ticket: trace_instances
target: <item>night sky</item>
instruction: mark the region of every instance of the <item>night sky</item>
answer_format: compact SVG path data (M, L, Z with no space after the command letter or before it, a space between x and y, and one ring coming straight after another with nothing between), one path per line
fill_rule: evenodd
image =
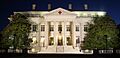
M120 16L120 0L2 0L4 1L0 0L0 32L5 26L6 28L6 26L9 22L9 20L7 18L12 14L14 13L12 12L19 11L31 11L32 9L32 7L31 7L33 3L36 4L36 11L45 10L47 10L47 4L50 3L51 3L52 7L52 9L57 9L55 8L61 7L65 9L68 9L68 4L71 3L72 3L73 7L72 11L73 10L78 10L76 11L83 10L84 10L83 6L84 4L88 4L89 8L88 10L93 11L105 11L115 20L116 24L120 24L120 18L119 20Z

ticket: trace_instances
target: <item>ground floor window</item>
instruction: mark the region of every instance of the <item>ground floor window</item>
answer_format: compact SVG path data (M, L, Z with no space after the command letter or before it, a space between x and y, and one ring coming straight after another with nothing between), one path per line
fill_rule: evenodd
M37 41L36 37L34 36L33 35L32 40L33 42L31 43L36 43Z
M80 36L76 36L76 43L80 43Z
M80 36L76 36L76 46L79 47L80 43Z
M51 37L49 39L49 45L54 45L54 39L55 38Z
M69 37L65 38L67 39L67 45L72 45L72 39Z

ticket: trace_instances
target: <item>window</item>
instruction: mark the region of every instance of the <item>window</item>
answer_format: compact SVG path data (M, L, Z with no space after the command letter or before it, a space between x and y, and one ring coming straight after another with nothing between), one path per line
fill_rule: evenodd
M45 31L45 25L41 25L41 31Z
M70 31L70 25L67 25L66 27L66 31Z
M50 31L54 31L54 25L50 25Z
M79 31L79 25L76 25L76 31Z
M37 40L35 36L33 36L32 40L33 42L31 43L37 43Z
M58 31L62 31L62 25L58 25Z
M33 25L33 27L32 31L37 31L37 25Z
M76 43L80 43L80 36L76 36Z
M87 25L84 25L84 31L87 31L88 27Z
M52 37L50 37L49 41L49 45L54 45L54 38Z
M43 47L45 46L45 36L41 36L40 40L42 48Z
M76 36L76 47L79 47L80 45L79 46L80 42L80 36Z
M69 37L67 37L67 45L72 45L72 39Z

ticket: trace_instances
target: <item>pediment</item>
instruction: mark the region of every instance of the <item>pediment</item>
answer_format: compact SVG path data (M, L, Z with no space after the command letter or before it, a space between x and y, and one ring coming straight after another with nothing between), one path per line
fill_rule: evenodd
M47 15L76 15L78 14L72 13L71 12L71 11L66 10L62 8L58 8L54 10L53 10L48 13L44 14Z

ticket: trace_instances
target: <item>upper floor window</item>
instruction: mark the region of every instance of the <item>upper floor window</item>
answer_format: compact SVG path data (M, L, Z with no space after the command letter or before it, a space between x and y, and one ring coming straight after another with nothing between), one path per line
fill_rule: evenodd
M62 29L62 25L58 25L58 31L60 31L61 33Z
M33 25L32 27L32 31L37 31L37 25Z
M70 31L70 25L67 25L66 27L66 31Z
M87 31L88 27L87 25L84 25L84 31Z
M54 25L50 25L50 31L54 31Z
M41 31L45 31L45 25L41 25Z
M76 31L79 31L79 25L76 25Z

